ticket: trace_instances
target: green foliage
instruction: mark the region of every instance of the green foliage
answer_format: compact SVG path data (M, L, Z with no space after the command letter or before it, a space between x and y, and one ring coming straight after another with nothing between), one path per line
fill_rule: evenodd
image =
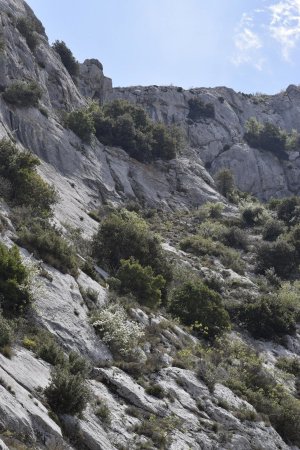
M50 215L52 206L57 200L56 190L43 180L36 172L36 168L39 164L39 160L28 151L24 153L19 151L17 147L10 141L3 138L0 142L0 176L10 181L11 186L6 195L6 200L15 205L31 206L33 215L46 216Z
M73 55L71 50L66 46L65 42L56 40L53 44L52 47L58 54L60 57L63 64L69 73L72 77L77 77L79 73L79 64L78 62Z
M7 320L0 313L0 353L5 352L6 352L6 349L10 347L12 343L13 337L13 331L9 321Z
M181 286L174 289L171 296L169 308L171 313L175 316L180 318L185 325L192 326L195 331L206 338L212 339L221 334L230 328L230 322L228 314L224 308L220 295L210 289L205 285L199 281L197 282L188 281Z
M16 81L6 88L2 96L4 100L8 103L18 107L37 107L40 99L42 95L42 91L35 81L28 82Z
M202 119L203 118L214 118L215 116L215 112L214 105L211 103L205 103L199 98L191 98L188 102L189 107L189 111L188 118L194 121L197 121Z
M144 420L139 424L134 427L134 431L139 434L144 436L150 438L153 443L154 447L161 450L166 450L170 445L171 441L171 437L172 431L180 427L180 418L173 416L168 416L163 418L152 415L150 417Z
M216 179L216 183L218 191L226 198L230 198L234 190L235 186L234 178L232 173L231 170L225 168L217 172L215 179Z
M296 149L299 144L299 135L293 131L292 133L288 133L275 125L268 122L261 124L254 118L248 120L245 126L246 130L244 137L250 146L272 152L279 158L284 159L288 159L287 151Z
M72 375L65 367L58 367L52 372L51 382L44 392L50 407L56 414L69 414L74 415L82 412L86 406L89 396L89 392L85 380L81 374Z
M166 395L166 393L164 389L158 384L156 384L154 383L147 386L145 390L147 394L151 395L160 399L163 399Z
M288 225L295 223L300 216L300 198L295 196L277 201L276 210L277 208L277 215L278 219L283 221Z
M226 229L221 237L222 242L227 246L236 248L241 249L247 250L248 243L248 239L247 236L243 230L236 226L233 226Z
M85 142L90 144L92 136L95 132L95 129L92 117L86 110L78 110L72 112L67 115L66 122L66 126L70 128L77 136L81 138Z
M283 240L278 240L274 242L262 242L258 247L256 252L257 258L257 270L263 274L267 269L274 268L276 274L281 277L287 277L291 275L291 272L295 270L297 266L297 257L295 247L291 244Z
M105 424L110 425L111 423L112 417L109 406L108 407L107 403L98 399L97 402L97 407L95 411L95 415Z
M262 232L262 236L264 240L269 241L274 241L281 235L285 232L285 227L283 222L275 219L269 219L264 226Z
M23 265L18 248L15 246L9 249L5 245L0 242L0 305L5 313L15 313L19 312L30 303L31 297L28 287L30 279L30 274L27 268Z
M38 342L37 353L38 356L45 361L54 366L63 365L64 361L64 353L60 346L57 343L53 338L48 336L49 335L44 335L42 341Z
M22 34L25 39L27 44L31 51L34 51L38 43L38 39L36 34L35 33L36 29L35 28L35 23L31 20L27 18L19 18L16 25L18 30Z
M106 268L114 273L119 269L121 259L128 259L131 257L135 258L142 266L151 266L156 276L160 274L168 281L172 278L172 274L170 266L163 251L157 236L150 232L149 228L145 221L139 217L136 213L125 210L121 210L108 215L100 225L93 243L93 252L98 261Z
M168 160L176 157L177 152L182 148L182 139L178 128L165 125L161 123L153 123L148 116L143 108L139 106L131 104L124 100L116 100L101 107L97 104L93 103L87 108L79 110L69 114L66 122L69 127L84 140L89 141L92 134L96 134L96 137L105 145L115 146L123 148L131 157L143 162L149 162L156 159L161 159Z
M165 285L165 281L162 275L155 276L152 268L149 266L144 267L132 258L127 260L122 259L120 267L115 277L120 280L120 293L125 294L132 293L138 300L142 304L154 308L160 304L161 300L161 290Z
M276 366L277 368L293 375L297 377L300 377L300 358L298 357L285 357L283 356L278 358L276 362Z
M296 329L296 322L298 314L297 308L286 301L286 299L276 294L263 297L259 297L253 301L244 303L241 307L239 313L239 319L255 338L259 338L272 339L277 336L282 336L288 334L294 334Z
M260 225L262 223L263 219L263 214L264 210L262 206L250 205L252 206L245 207L241 213L241 217L245 225L249 227L252 227L256 225Z
M47 263L64 273L68 273L74 276L77 276L78 270L78 259L74 247L67 242L61 235L59 231L46 222L36 220L31 223L30 226L21 228L18 233L18 243L34 254L36 258L41 258Z
M232 269L239 273L243 273L244 269L244 264L240 257L239 253L233 249L227 247L220 242L216 242L209 238L205 238L200 235L193 235L195 236L190 236L180 241L180 248L185 251L192 253L198 256L203 256L210 255L219 258L223 265Z

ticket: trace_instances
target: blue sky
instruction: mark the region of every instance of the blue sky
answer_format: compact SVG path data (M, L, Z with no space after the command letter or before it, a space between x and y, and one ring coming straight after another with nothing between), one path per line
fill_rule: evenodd
M152 84L163 85L171 84L185 88L198 87L227 86L239 91L253 93L258 92L275 93L291 84L300 84L300 0L84 0L26 0L36 14L43 22L50 41L57 39L65 41L79 61L89 58L98 58L103 64L105 74L113 79L113 86L148 85Z

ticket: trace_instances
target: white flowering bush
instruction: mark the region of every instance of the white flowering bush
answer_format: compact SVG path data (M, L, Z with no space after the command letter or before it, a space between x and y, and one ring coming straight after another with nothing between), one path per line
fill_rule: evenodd
M103 341L109 345L112 350L124 356L132 356L137 352L137 348L140 341L144 334L143 330L139 324L129 319L123 307L117 304L111 304L96 314L92 322L93 326L100 335Z

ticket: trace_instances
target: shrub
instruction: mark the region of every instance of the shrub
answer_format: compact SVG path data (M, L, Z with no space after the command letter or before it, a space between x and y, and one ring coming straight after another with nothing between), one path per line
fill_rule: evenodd
M124 309L120 306L116 304L112 304L93 315L92 322L93 326L100 335L103 341L111 346L112 350L117 353L126 357L133 356L136 352L137 347L140 340L144 334L141 329L140 325L135 322L129 320Z
M259 245L256 251L257 259L257 270L263 274L267 269L273 268L278 276L283 277L288 277L295 268L297 263L295 247L289 243L282 240L280 240L273 242L264 242Z
M235 186L234 178L232 173L231 170L225 168L217 172L215 179L216 179L216 183L218 191L224 196L224 197L229 198L232 193L233 193Z
M53 338L49 338L45 336L46 339L45 339L41 342L37 351L38 356L45 361L54 366L63 365L64 361L64 353L60 346L59 346Z
M132 258L127 260L121 259L121 265L115 277L120 280L120 292L124 294L132 293L138 300L141 304L155 308L160 304L161 298L161 290L165 285L165 279L160 275L155 276L153 270L150 266L143 267Z
M288 150L292 149L296 142L294 132L290 133L290 134L273 124L268 122L261 124L255 119L251 118L246 124L246 132L244 135L245 140L253 147L272 152L279 158L284 159L288 159L287 152Z
M252 227L256 225L260 225L262 222L262 216L264 211L263 207L259 206L250 206L243 209L241 216L243 221L246 226Z
M38 41L37 37L35 33L35 26L34 22L29 19L25 18L19 18L16 25L19 31L23 36L25 39L27 44L31 51L34 51L38 43Z
M63 64L69 73L72 77L77 77L79 73L79 64L76 60L71 51L66 45L65 42L56 40L53 44L52 47L60 57Z
M124 100L116 100L101 107L95 104L91 105L87 112L92 116L94 124L96 136L104 145L108 145L121 147L132 157L143 162L149 162L156 159L161 159L168 160L176 157L176 155L182 147L183 142L181 134L176 126L167 126L161 123L153 123L142 107L131 104Z
M45 390L45 395L50 406L53 411L58 414L69 414L73 415L82 412L86 406L89 396L89 391L83 377L79 374L73 375L65 368L59 367L53 371L50 384Z
M276 363L276 367L288 373L292 374L297 377L300 377L300 358L296 356L294 357L286 357L282 356L277 359Z
M230 328L230 322L228 314L224 308L220 295L210 289L205 285L199 281L195 282L188 281L181 286L174 289L171 296L169 308L171 313L175 316L180 318L185 325L192 326L195 331L207 338L213 338Z
M262 236L264 240L271 241L275 241L280 235L284 233L285 229L284 223L281 221L275 219L271 219L266 222L266 223L263 228L262 232Z
M232 226L224 231L223 235L221 237L222 242L226 245L232 247L246 250L248 245L248 240L247 236L243 230L236 226Z
M66 120L66 124L77 136L81 138L85 142L90 144L92 136L95 132L93 120L90 114L89 114L84 110L78 110L72 112L68 114Z
M260 297L253 301L247 302L241 306L239 313L239 319L255 338L260 338L271 339L277 336L282 336L288 334L294 334L296 329L296 322L298 314L297 308L293 305L286 301L285 297L278 295L268 295L270 296Z
M0 351L2 354L2 350L6 351L7 347L10 347L12 343L13 335L13 331L11 326L8 320L7 320L0 315Z
M7 313L14 313L18 312L29 304L31 299L30 291L28 287L30 280L30 273L26 267L22 263L21 257L18 248L15 246L9 249L5 245L0 242L0 302L4 312Z
M189 109L189 111L188 118L194 121L197 121L202 119L203 118L213 118L215 117L215 113L214 106L212 103L205 103L199 98L193 98L188 101Z
M5 196L7 201L11 201L13 205L22 205L31 207L31 215L46 216L51 215L51 208L57 200L57 194L54 188L45 182L36 172L36 168L40 163L38 159L29 152L22 153L18 149L12 142L3 138L0 142L0 175L12 183Z
M120 210L111 214L102 221L93 242L93 251L94 255L98 260L106 268L114 273L119 269L121 259L128 259L131 257L135 258L142 266L151 266L156 276L160 274L168 281L172 278L172 274L170 266L163 251L157 236L150 232L149 228L145 221L139 217L136 213L124 210Z
M166 395L166 393L164 389L158 384L149 384L151 385L147 386L145 390L147 394L151 395L160 399L163 399Z
M295 222L299 217L299 212L298 210L300 206L300 198L295 196L293 197L287 198L282 200L277 203L277 215L278 219L283 221L288 225L289 225Z
M99 400L97 400L97 407L95 411L95 415L105 424L110 425L112 419L110 409L108 405L104 402Z
M22 227L18 233L18 243L34 254L36 258L41 258L47 263L64 273L68 273L74 276L77 276L78 270L78 259L74 248L60 235L59 231L47 223L35 220L29 227Z
M180 248L185 251L192 253L198 256L203 256L210 255L219 258L223 265L230 268L238 273L244 273L244 264L240 257L239 253L236 251L227 247L220 242L216 242L209 238L204 238L198 235L194 235L186 238L180 241Z
M33 81L31 82L23 82L17 81L12 84L6 88L3 94L3 98L6 102L18 107L37 107L40 99L42 95L42 92L38 85Z

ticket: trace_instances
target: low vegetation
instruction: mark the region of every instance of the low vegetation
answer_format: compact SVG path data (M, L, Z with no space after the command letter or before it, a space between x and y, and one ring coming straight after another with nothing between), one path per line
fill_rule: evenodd
M60 57L63 64L69 73L72 77L77 77L79 74L79 64L78 62L73 55L72 51L68 48L64 41L61 41L57 40L53 43L52 47L55 51Z
M250 146L271 152L281 159L288 159L287 151L300 149L300 136L295 130L289 133L273 124L268 122L261 124L254 117L248 120L245 126L246 130L244 137Z
M134 105L124 100L116 100L101 107L97 104L92 104L87 108L81 109L67 114L65 124L79 136L85 142L90 143L93 135L96 135L100 142L106 145L120 147L124 149L131 157L143 162L150 162L157 159L161 159L168 160L176 157L181 148L183 143L181 133L177 127L152 122L148 115L142 107Z
M38 107L40 99L42 95L42 92L40 88L37 83L33 81L29 82L20 81L16 81L7 87L3 93L2 96L5 101L10 104L17 107Z

